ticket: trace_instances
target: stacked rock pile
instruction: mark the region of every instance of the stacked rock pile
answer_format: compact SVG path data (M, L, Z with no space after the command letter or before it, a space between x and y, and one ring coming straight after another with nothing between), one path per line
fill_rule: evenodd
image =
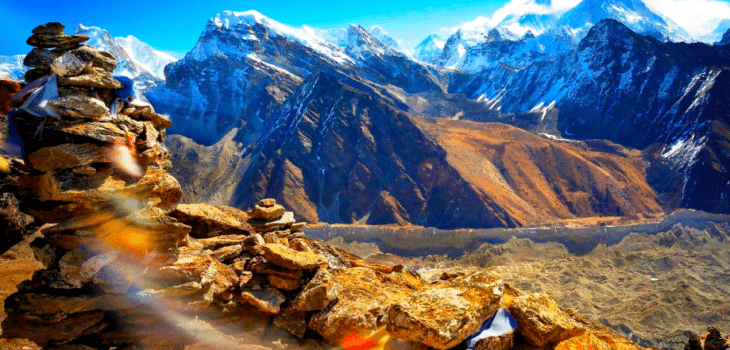
M61 24L52 23L36 28L28 42L37 48L30 55L37 74L55 73L59 98L47 101L49 118L15 111L19 136L27 142L25 159L11 162L11 176L16 179L19 204L45 225L32 247L37 259L45 265L5 300L6 319L2 323L3 338L26 338L47 349L249 349L251 329L281 328L300 340L315 332L330 346L387 347L405 349L450 349L476 333L474 348L507 349L518 340L525 349L551 347L564 349L591 347L633 349L637 346L605 329L560 310L548 296L521 293L505 286L496 274L475 268L445 274L431 282L408 268L373 263L304 236L291 213L271 199L263 199L248 213L231 207L202 204L177 204L182 195L178 182L166 171L171 167L161 146L170 119L155 113L150 105L122 104L116 114L111 111L117 84L109 74L116 64L107 53L81 45L86 37L63 35ZM499 333L492 329L479 330L502 307L510 310L520 327ZM137 176L119 163L120 146L126 148L126 157L142 169ZM95 85L78 85L80 81L105 82ZM43 125L42 137L37 136L38 125Z
M119 91L131 91L131 86L126 87L111 75L117 65L115 58L109 53L81 43L89 39L86 35L65 35L63 24L53 22L35 28L27 43L36 47L25 57L24 64L33 68L26 72L25 79L28 84L47 90L29 97L31 106L24 105L22 109L25 113L11 121L17 124L18 132L25 142L25 155L40 148L70 143L85 145L72 150L63 149L63 153L70 153L75 163L68 167L83 172L93 171L87 166L103 157L104 153L98 146L121 140L129 144L144 166L169 157L161 146L165 137L165 129L172 124L167 116L155 113L149 104L127 100L114 102L119 99ZM39 164L41 155L37 154L33 159L42 170L48 170L62 166L56 163ZM54 158L57 163L66 160ZM27 142L31 140L40 140L43 142ZM27 115L32 113L36 118Z

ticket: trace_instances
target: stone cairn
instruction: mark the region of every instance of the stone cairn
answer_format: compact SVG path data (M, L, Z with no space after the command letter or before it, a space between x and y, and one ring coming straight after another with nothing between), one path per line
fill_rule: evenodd
M303 235L304 223L295 222L293 214L271 199L263 199L248 212L225 206L202 204L177 204L183 194L178 183L168 172L171 166L162 144L171 121L146 104L124 104L115 114L110 111L120 84L110 74L117 65L111 54L80 44L89 38L82 35L65 35L61 23L50 23L36 28L27 42L35 47L24 62L33 68L25 75L28 82L51 73L57 75L58 99L47 102L61 118L17 117L18 133L26 143L26 158L11 160L11 175L17 179L17 194L23 208L44 225L40 237L31 242L36 258L45 265L4 302L7 318L2 322L2 337L28 339L47 349L262 349L248 346L278 328L295 343L277 344L280 349L308 344L302 339L320 339L315 348L344 345L361 348L446 349L457 346L479 330L502 307L508 308L520 326L516 332L478 338L474 349L508 349L518 341L528 349L572 342L567 348L579 348L583 344L633 349L635 344L559 309L549 297L539 294L524 294L505 285L497 275L483 269L466 268L427 279L410 269L370 262ZM131 176L120 169L112 151L121 144L141 164L143 175ZM39 120L46 120L39 138Z

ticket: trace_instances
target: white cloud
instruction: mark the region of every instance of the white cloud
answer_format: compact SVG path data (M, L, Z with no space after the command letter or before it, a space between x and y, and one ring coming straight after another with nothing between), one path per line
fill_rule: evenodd
M662 14L671 19L688 32L691 36L697 37L710 32L715 29L717 19L730 18L730 6L727 2L714 0L645 0L646 4L652 9Z
M492 28L494 25L490 19L485 17L479 16L475 20L468 22L464 23L458 27L450 28L454 32L460 28L465 31L472 31L481 29L487 27Z
M492 19L493 23L498 23L508 16L512 15L519 16L529 13L541 14L554 13L559 13L564 12L577 5L582 0L559 0L547 1L548 5L544 5L545 1L538 2L534 0L512 0L493 14Z

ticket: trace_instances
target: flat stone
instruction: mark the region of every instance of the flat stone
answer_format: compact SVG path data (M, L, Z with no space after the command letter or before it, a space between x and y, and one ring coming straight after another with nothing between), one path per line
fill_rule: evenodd
M251 304L259 310L269 314L278 314L281 310L281 305L286 301L286 297L281 292L274 288L268 287L261 290L254 290L250 289L242 291L241 296L243 302Z
M206 249L215 250L227 246L242 244L245 239L250 236L242 235L223 235L215 237L198 239L196 241L201 244L201 249Z
M280 267L270 263L264 258L260 256L257 256L252 258L246 266L246 270L250 271L257 274L267 275L272 274L278 275L285 278L297 279L301 278L303 274L301 270L291 270Z
M65 134L77 136L85 137L103 142L113 142L116 140L121 139L125 136L125 132L113 123L107 122L75 122L77 123L65 124L61 124L56 127L50 125L49 128L53 129Z
M79 34L70 35L60 34L45 34L37 33L39 34L34 34L25 41L28 45L40 48L63 48L72 47L90 39L87 35Z
M292 232L297 232L299 231L307 225L307 223L305 222L296 222L292 224L289 230Z
M410 295L426 288L425 282L408 275L399 273L387 274L381 273L365 267L355 267L329 270L332 276L332 283L337 290L337 302L329 305L324 309L314 314L309 321L308 327L317 332L327 341L334 344L341 344L346 338L355 334L366 338L374 332L384 326L388 316L388 310L393 304L401 302ZM310 288L308 284L301 293L303 293ZM298 306L295 299L294 307Z
M112 54L94 47L83 45L64 54L65 55L69 55L82 62L90 62L92 67L98 67L109 73L113 73L117 66L116 60Z
M267 221L266 220L254 219L249 220L249 224L258 232L267 232L280 230L289 226L295 222L293 212L285 212L279 219Z
M59 22L48 22L50 23L43 24L36 27L32 31L33 34L62 35L64 34L65 25Z
M169 116L161 114L156 113L151 105L145 103L145 104L135 101L133 101L129 112L124 112L124 114L128 114L131 118L138 120L145 121L151 121L154 126L159 130L161 130L170 127L172 123Z
M99 175L101 177L93 182L85 183L83 177L72 176L47 173L37 176L21 176L18 181L22 192L28 195L32 195L42 201L58 201L80 203L89 208L108 204L107 201L116 200L122 196L141 201L153 200L161 208L167 208L177 203L183 195L180 186L174 177L162 169L149 168L143 177L134 182L128 182L116 175L107 176ZM175 224L185 226L189 231L189 226L179 223ZM168 218L166 223L173 223Z
M242 245L238 244L237 245L233 245L220 248L214 251L211 256L221 261L229 260L239 256L243 250Z
M92 166L90 166L86 165L88 166L80 166L72 168L72 172L76 174L89 176L97 173L97 169Z
M39 171L46 172L57 169L63 169L84 166L96 162L108 162L108 150L105 150L98 146L90 143L74 144L69 143L51 147L42 148L32 153L28 156L28 160L31 166Z
M99 121L107 121L111 120L110 112L108 107L102 101L95 98L77 95L72 95L61 99L47 102L50 106L55 107L57 113L62 116L66 117L92 120Z
M92 66L92 61L84 60L74 55L67 52L53 60L49 68L56 74L61 77L74 76L78 75L85 71Z
M117 296L107 294L103 294L96 296L60 296L41 293L15 293L8 297L5 306L6 313L27 318L39 318L50 322L63 320L67 315L83 312L98 310L108 310L108 311L131 308L142 303L134 298L120 298Z
M306 316L306 312L295 310L291 308L285 308L274 318L273 323L274 326L281 328L287 331L291 334L299 338L303 338L307 327Z
M389 311L387 328L389 332L397 337L419 342L436 349L448 349L456 346L478 330L486 320L492 317L499 308L503 286L502 280L495 274L485 271L480 271L465 277L459 277L438 285L431 289L409 295L405 300L393 304Z
M58 79L58 84L61 85L81 86L85 87L109 89L119 89L124 86L108 72L99 67L92 67L83 71L83 74L72 76L63 76Z
M323 256L313 252L303 252L297 251L280 244L265 244L262 248L262 254L265 259L273 264L292 270L300 270L311 269L327 265L327 259Z
M103 321L105 317L105 313L100 311L92 311L72 314L60 320L52 322L44 322L40 320L31 320L11 315L3 323L3 337L8 338L22 338L31 340L39 345L44 346L50 342L66 342L75 340L92 330L97 329L99 325L107 326Z
M42 269L35 272L30 280L26 280L22 282L17 286L19 292L34 292L51 289L62 290L77 290L83 287L86 283L77 279L69 278L64 274L57 270Z
M24 73L24 79L27 84L29 84L34 81L44 76L49 75L52 73L50 69L42 68L34 68L29 70Z
M276 200L272 198L266 198L260 200L257 205L261 207L267 208L274 207L276 204Z
M298 279L294 279L286 278L276 275L270 274L272 275L267 275L267 280L271 286L281 290L285 290L289 291L296 290L301 286L302 280Z
M158 290L156 289L149 289L142 291L142 294L150 296L162 295L171 297L175 297L186 296L196 294L202 294L203 286L198 282L192 281L189 282Z
M203 203L195 204L178 204L170 215L174 217L179 221L187 224L192 227L191 236L198 238L202 238L213 237L223 235L249 235L254 232L253 228L247 222L249 218L245 212L229 206L216 206Z
M515 297L508 308L509 312L513 315L520 327L519 331L526 341L536 346L541 347L551 344L556 344L562 341L579 335L585 331L585 328L571 318L568 314L561 310L554 300L547 295L539 293L534 293Z
M104 267L111 263L119 256L120 252L118 251L109 251L104 253L94 256L85 261L83 261L80 267L79 272L80 277L86 280L90 280L95 275Z
M64 54L62 52L55 50L47 50L38 48L34 48L31 52L26 55L23 62L23 65L28 67L39 68L50 70L52 64L55 59Z
M248 211L249 216L253 219L268 221L272 221L280 219L286 211L284 207L275 203L271 206L262 206L257 203L252 210Z

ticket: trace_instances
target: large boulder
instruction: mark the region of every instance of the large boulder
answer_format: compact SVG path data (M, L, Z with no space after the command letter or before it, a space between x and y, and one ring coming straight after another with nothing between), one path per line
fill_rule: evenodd
M192 227L191 236L201 238L213 237L223 235L248 235L254 232L253 228L248 224L249 216L244 212L236 208L225 206L215 206L203 203L195 204L180 204L169 214L174 217L179 221L187 224Z
M312 252L303 252L297 251L280 244L270 243L262 246L262 256L271 263L284 268L294 270L302 270L313 269L318 267L327 265L327 261L325 257L319 254Z
M323 336L325 340L333 344L341 344L345 338L355 335L366 337L385 325L389 308L394 304L402 302L415 291L423 290L427 284L418 277L403 273L384 273L363 267L335 269L330 270L331 280L323 283L332 283L337 292L337 302L329 304L326 308L316 313L311 317L308 326ZM327 298L326 288L322 288L325 296L317 306L311 305L318 303L311 302L308 308L321 306ZM311 288L307 286L305 290Z
M547 295L539 293L532 293L515 297L508 309L517 321L520 326L520 332L525 339L531 344L541 347L551 344L556 344L585 332L585 328L575 321L556 304L554 300Z
M462 276L446 282L436 285L432 288L412 294L403 300L393 304L388 313L388 330L393 334L399 337L419 342L437 349L448 349L454 347L479 330L483 323L494 315L499 308L503 286L502 280L495 274L486 271L482 271L466 276Z

